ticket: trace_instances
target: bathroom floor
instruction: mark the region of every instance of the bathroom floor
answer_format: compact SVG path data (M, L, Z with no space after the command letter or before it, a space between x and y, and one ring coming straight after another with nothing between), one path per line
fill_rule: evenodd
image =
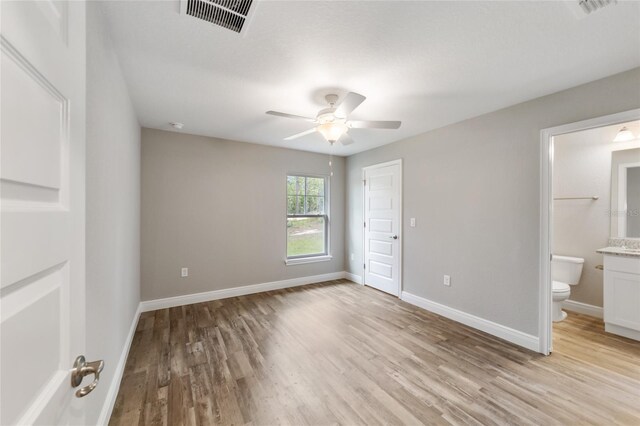
M585 365L601 368L609 374L612 384L612 391L621 384L614 379L619 375L627 380L631 379L638 383L640 379L640 342L613 334L604 332L604 322L600 319L568 311L568 319L553 324L553 356L560 356L573 359ZM607 391L604 387L597 392L602 392L603 398Z

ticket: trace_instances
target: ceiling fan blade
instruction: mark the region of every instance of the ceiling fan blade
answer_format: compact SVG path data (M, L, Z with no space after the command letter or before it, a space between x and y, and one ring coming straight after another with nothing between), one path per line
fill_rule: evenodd
M358 94L354 92L349 92L344 98L336 107L335 116L345 118L363 102L366 98L365 96Z
M354 143L354 141L350 136L348 133L344 133L339 139L340 143L343 145L349 145Z
M282 117L286 118L297 119L303 120L311 122L315 122L317 120L314 118L307 117L291 114L275 111L267 111L266 114Z
M401 126L401 121L349 121L348 123L349 127L354 128L363 128L384 129L397 129Z
M316 128L309 129L309 130L284 138L284 140L291 140L299 138L315 132L316 132Z

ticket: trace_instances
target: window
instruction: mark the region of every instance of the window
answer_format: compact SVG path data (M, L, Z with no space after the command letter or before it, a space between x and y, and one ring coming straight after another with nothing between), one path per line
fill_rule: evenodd
M293 259L316 258L321 256L328 257L328 229L327 198L328 190L326 177L290 175L287 178L287 260Z

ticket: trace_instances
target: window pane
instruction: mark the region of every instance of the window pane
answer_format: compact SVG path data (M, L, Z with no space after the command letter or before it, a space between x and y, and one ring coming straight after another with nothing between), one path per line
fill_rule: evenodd
M324 196L325 194L324 189L324 185L325 179L323 178L307 177L307 196Z
M295 194L299 195L300 196L304 196L305 194L305 177L300 176L296 176L295 179Z
M307 199L307 214L324 214L324 197L308 196Z
M296 177L294 176L287 176L287 195L296 195Z
M287 214L290 215L300 214L304 214L304 196L287 196Z
M297 195L304 196L305 192L305 177L301 176L287 176L287 195Z
M296 197L291 196L287 196L287 214L290 215L295 214L296 212Z
M287 257L321 254L325 254L325 217L317 218L287 218Z

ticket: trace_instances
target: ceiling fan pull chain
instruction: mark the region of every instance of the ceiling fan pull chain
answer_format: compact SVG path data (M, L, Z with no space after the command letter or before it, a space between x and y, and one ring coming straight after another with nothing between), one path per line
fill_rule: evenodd
M329 162L330 176L331 178L333 175L333 151L333 144L331 144L331 149Z

